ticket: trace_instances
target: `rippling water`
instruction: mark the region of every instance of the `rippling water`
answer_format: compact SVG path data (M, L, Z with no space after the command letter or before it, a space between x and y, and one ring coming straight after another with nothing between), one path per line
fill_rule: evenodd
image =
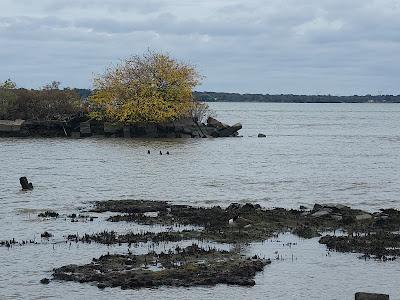
M400 106L395 104L300 104L212 103L212 107L220 120L229 123L242 122L242 138L170 140L80 139L0 139L0 240L13 238L40 240L40 233L46 230L54 233L56 242L65 234L101 231L108 226L102 217L91 223L70 223L63 219L43 221L36 216L40 210L51 209L65 215L76 211L92 200L123 199L166 200L177 203L189 203L193 205L227 205L232 202L254 202L266 207L280 206L296 208L300 205L311 205L317 202L337 202L372 211L385 207L400 207L400 159ZM68 263L85 263L107 251L127 251L124 247L106 247L98 245L82 245L48 244L10 249L0 248L0 299L32 299L53 298L79 299L120 297L199 299L250 297L254 299L296 299L300 298L321 299L351 299L356 291L363 290L391 293L392 299L400 299L398 284L400 273L400 262L381 263L359 261L356 254L334 254L325 257L325 248L317 244L316 240L305 241L286 234L282 240L298 240L298 246L288 249L276 242L250 245L245 251L270 256L276 249L298 259L275 262L256 278L257 286L250 288L219 286L211 288L167 288L126 291L111 288L101 292L95 287L73 283L52 283L46 287L37 283L43 277L49 277L52 268ZM36 187L32 192L20 192L18 178L26 175ZM131 229L135 225L123 223L113 225L117 231ZM168 151L172 154L159 156L159 150ZM267 138L256 138L259 132L267 134Z

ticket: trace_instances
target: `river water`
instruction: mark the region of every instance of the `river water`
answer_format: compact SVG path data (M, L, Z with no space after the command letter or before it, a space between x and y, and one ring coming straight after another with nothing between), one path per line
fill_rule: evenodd
M141 228L132 224L106 224L104 215L90 223L70 223L62 217L56 220L44 220L37 217L37 213L51 208L63 216L76 212L93 200L132 199L167 200L176 203L187 203L193 205L228 205L232 202L247 203L258 203L265 207L297 208L301 205L311 206L315 203L336 202L371 211L389 207L400 208L400 130L400 106L395 104L304 104L212 103L211 106L220 120L229 124L242 122L241 138L152 140L91 138L78 140L66 139L28 139L0 138L0 239L35 239L40 242L40 234L46 230L54 234L54 239L47 243L11 248L0 247L0 299L108 299L112 297L122 299L137 297L145 299L213 299L250 297L254 299L353 299L355 291L385 292L390 294L392 299L400 299L400 262L359 261L356 254L327 253L325 247L318 244L317 239L305 240L289 235L280 236L277 240L245 246L245 252L273 258L276 250L287 259L275 261L256 277L256 286L251 288L224 286L193 288L166 288L123 291L117 288L101 291L91 285L75 283L53 282L46 286L38 284L41 278L50 277L52 268L71 263L87 263L92 258L108 252L127 252L126 246L109 247L94 244L84 245L53 244L68 234L100 231L111 226L118 231ZM27 176L36 188L30 192L20 192L19 176ZM289 241L298 243L292 247L283 246ZM259 132L267 134L267 138L256 138ZM143 245L137 251L145 251L149 245Z

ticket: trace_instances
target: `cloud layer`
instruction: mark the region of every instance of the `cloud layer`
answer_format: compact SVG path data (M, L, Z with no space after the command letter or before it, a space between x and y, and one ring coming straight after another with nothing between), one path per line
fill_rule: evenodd
M90 87L93 73L102 72L107 65L129 55L143 52L148 48L167 52L181 60L194 63L206 77L199 90L260 93L333 94L399 94L397 67L400 63L400 3L396 0L240 0L208 0L198 1L158 0L142 1L120 0L19 0L3 0L0 16L0 81L11 77L21 86L38 87L52 80L62 81L64 85L79 87Z

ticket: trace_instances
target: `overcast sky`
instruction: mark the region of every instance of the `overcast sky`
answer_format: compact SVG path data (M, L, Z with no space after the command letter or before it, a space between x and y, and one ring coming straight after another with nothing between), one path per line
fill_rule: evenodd
M186 0L17 0L0 0L0 81L11 77L20 86L37 88L53 80L61 81L63 86L81 87L86 88L91 87L94 73L103 72L106 66L132 54L143 53L147 48L168 53L180 60L195 64L206 78L196 90L259 93L329 94L341 95L364 94L400 94L399 68L400 64L400 0Z

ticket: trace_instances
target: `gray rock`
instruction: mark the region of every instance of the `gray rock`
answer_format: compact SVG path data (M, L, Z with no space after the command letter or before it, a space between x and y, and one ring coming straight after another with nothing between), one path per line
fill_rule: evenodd
M104 131L105 133L110 135L115 134L122 129L120 125L107 122L105 122L104 125Z
M322 204L324 208L325 207L333 209L341 210L345 209L349 209L351 208L342 204L332 203L325 203L327 204Z
M373 216L369 214L365 213L365 214L356 215L355 217L357 221L369 220L373 218Z
M123 134L124 138L131 138L131 126L127 125L128 126L124 126L123 129Z
M83 136L90 136L92 134L91 129L90 121L86 121L88 122L81 122L80 125L80 135Z
M339 214L331 214L331 218L337 221L341 221L343 218L343 216Z
M26 120L17 120L13 121L9 120L0 120L0 132L16 132L20 131L21 128L25 121Z
M209 117L207 120L207 124L208 126L220 129L227 128L230 126L228 125L223 123L215 119L216 118Z
M71 138L80 138L81 136L80 132L71 132Z
M235 133L241 129L242 129L242 125L239 123L233 125L232 126L218 131L219 138L220 137L227 137L231 136Z
M322 209L312 214L312 217L321 217L326 216L331 214L333 210L329 208L322 208Z
M355 294L355 300L389 300L389 295L384 294L368 293L359 292Z
M47 278L44 278L40 280L40 283L43 284L49 284L50 282L51 281Z

